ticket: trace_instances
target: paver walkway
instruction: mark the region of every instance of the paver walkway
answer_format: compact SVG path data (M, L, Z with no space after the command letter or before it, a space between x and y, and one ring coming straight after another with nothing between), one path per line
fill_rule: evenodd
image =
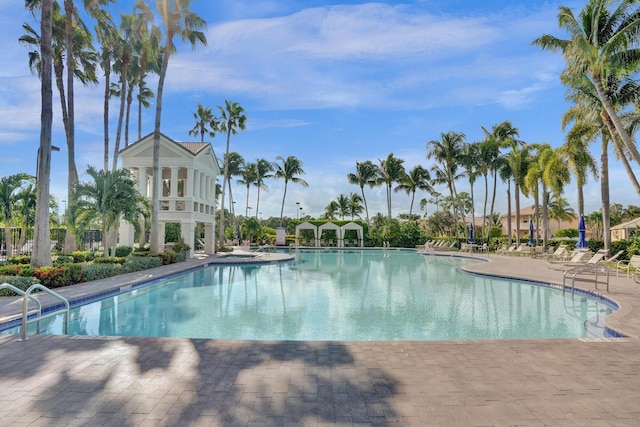
M150 338L35 336L25 342L17 342L15 336L0 336L0 425L112 425L116 426L159 425L240 426L293 425L544 426L636 426L640 424L640 316L638 312L640 287L627 278L613 278L608 296L621 304L621 310L607 321L610 326L630 336L622 339L590 339L396 342L289 342L233 341ZM515 274L555 282L563 280L561 273L546 268L541 260L491 256L491 262L473 265L474 271Z

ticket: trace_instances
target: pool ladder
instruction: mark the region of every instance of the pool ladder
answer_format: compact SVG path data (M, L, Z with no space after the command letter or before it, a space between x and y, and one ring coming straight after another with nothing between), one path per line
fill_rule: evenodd
M22 296L23 298L23 304L21 330L21 334L20 341L24 341L28 340L26 333L27 325L35 322L37 325L36 333L40 334L40 321L44 319L64 313L63 331L63 335L68 333L69 314L70 308L68 300L59 294L40 284L33 284L25 291L7 283L0 284L0 285L0 290L4 289L8 289ZM52 311L43 315L41 302L30 294L35 290L40 290L45 292L59 300L63 303L64 308ZM37 304L37 309L28 311L28 302L31 300Z

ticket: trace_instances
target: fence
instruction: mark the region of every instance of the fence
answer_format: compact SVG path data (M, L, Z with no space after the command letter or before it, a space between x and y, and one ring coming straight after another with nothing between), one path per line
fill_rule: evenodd
M20 228L10 228L9 242L13 255L30 255L33 250L33 230L29 230L25 231ZM85 230L81 232L81 239L77 242L79 250L96 251L102 246L102 234L100 230ZM54 228L50 230L51 242L51 248L52 252L63 252L65 239L67 230L64 228ZM6 231L3 227L0 231L0 259L4 260L7 256L7 240L5 236Z

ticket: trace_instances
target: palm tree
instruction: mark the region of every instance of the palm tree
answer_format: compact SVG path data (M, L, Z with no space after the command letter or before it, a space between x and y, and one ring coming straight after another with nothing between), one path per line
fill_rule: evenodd
M49 211L50 185L51 148L51 136L53 112L52 103L52 47L51 43L52 33L52 0L41 0L41 33L40 46L41 52L40 56L41 64L41 101L42 105L41 112L40 140L38 153L37 188L36 220L34 234L34 243L31 261L33 268L52 264L50 242Z
M465 169L465 173L469 181L470 187L471 210L472 222L475 227L475 206L474 185L476 180L481 173L479 166L480 162L479 158L481 153L479 142L472 142L464 145L462 152L461 159L462 167Z
M236 102L231 102L225 99L225 107L217 106L220 111L220 116L218 122L218 131L226 134L226 144L223 181L219 224L219 236L224 236L225 223L224 218L224 205L225 187L224 183L230 183L230 164L226 161L229 157L230 136L237 134L238 130L245 130L246 116L242 107ZM231 192L231 188L229 185L229 192Z
M363 209L362 204L363 200L360 195L354 193L350 193L349 200L349 207L348 212L353 221L357 215L358 217L362 213Z
M366 161L356 163L356 173L349 173L347 177L350 184L359 185L361 192L365 210L367 224L369 225L369 217L368 208L364 191L364 186L367 185L371 188L376 185L375 181L377 174L377 166L372 162L368 160Z
M423 168L421 165L417 165L409 171L409 172L404 178L400 180L398 184L393 191L397 192L401 190L405 191L409 195L411 195L411 200L409 214L409 218L412 219L412 211L416 190L428 191L431 195L434 189L433 188L432 181L428 170Z
M27 234L32 227L35 221L36 194L35 181L32 176L29 178L30 183L16 194L15 212L20 220L21 230L19 242L17 246L19 248L23 247ZM51 206L55 205L52 200Z
M335 201L331 201L325 208L324 217L327 219L334 219L340 208L337 202Z
M487 226L487 221L488 217L487 212L487 207L489 195L488 177L490 173L494 175L494 185L497 183L497 172L499 168L499 164L503 159L500 155L500 144L495 138L487 137L479 143L477 162L477 172L484 177L485 191L483 209L483 224L482 237L485 242L488 238L489 229Z
M161 179L160 168L160 135L163 91L170 55L175 52L174 38L177 34L185 41L189 41L193 49L198 42L206 45L206 35L198 30L206 26L205 21L189 9L191 0L156 0L156 9L162 20L164 29L164 50L162 54L162 63L160 69L156 99L156 106L154 130L153 157L153 174L154 184L152 188L152 202L151 241L151 251L159 253L164 236L160 236L159 220ZM222 238L223 234L218 237Z
M377 177L375 181L377 185L385 185L386 189L387 203L387 216L388 220L392 220L391 197L392 187L394 183L398 182L406 177L405 169L403 165L404 159L395 158L392 152L383 160L379 158L379 165L377 169Z
M238 184L246 185L246 198L245 217L248 217L249 199L250 186L255 185L257 178L257 163L246 163L240 172L241 179L237 180Z
M240 176L243 168L244 163L244 159L239 153L235 152L228 153L228 158L224 160L228 165L228 175L227 186L229 190L229 203L231 214L235 216L235 209L232 195L231 184L232 177Z
M577 218L574 210L569 204L566 198L559 196L550 197L548 204L549 210L549 219L558 221L559 226L561 221L571 221Z
M464 133L451 131L447 133L441 133L441 140L430 140L426 145L427 151L427 159L434 158L437 163L432 168L436 175L436 181L447 185L452 200L457 200L457 192L455 182L458 177L457 170L462 158L463 146L466 137ZM458 211L459 215L453 216L464 220L464 214L461 207L454 205L454 212Z
M340 216L343 221L345 217L345 216L349 214L350 212L350 205L351 201L349 197L344 194L340 194L337 199L336 202L338 209L338 213Z
M202 107L204 106L198 102L197 111L192 113L195 120L195 126L189 131L189 135L197 136L201 136L201 142L204 142L204 136L208 134L211 138L215 137L215 132L218 126L217 117L213 113L212 109L208 107Z
M276 157L274 179L283 179L285 184L280 216L280 226L282 226L283 220L283 214L288 182L290 181L301 185L306 188L309 184L304 180L296 176L299 175L304 175L305 173L302 167L303 165L301 161L294 156L288 156L286 159L281 156ZM281 162L281 164L277 162Z
M140 223L139 219L141 216L148 217L149 209L149 201L138 192L136 182L127 169L118 169L114 171L105 171L89 166L86 172L94 182L84 182L77 185L76 192L78 199L75 219L77 223L86 227L93 221L97 220L101 223L103 239L112 230L117 231L120 220L124 220L132 224L138 235L140 231ZM105 256L109 253L108 249L113 249L110 255L115 256L115 241L111 248L105 240Z
M265 179L273 177L271 173L274 169L274 164L265 159L258 159L256 162L256 177L254 185L258 188L257 195L256 208L255 213L257 217L259 210L260 190L268 191L268 186L264 183Z
M514 145L511 152L507 155L507 163L509 164L514 186L515 213L516 229L516 236L519 245L520 239L520 195L521 189L525 184L525 177L531 161L531 154L530 156L531 147L526 145L520 148Z
M618 115L616 107L607 93L606 80L609 76L625 77L636 71L640 53L637 49L638 13L637 0L622 0L614 3L609 0L590 0L580 12L578 20L569 7L559 6L558 26L569 34L570 39L560 39L546 33L531 43L539 46L544 50L561 51L567 65L562 75L571 77L584 76L591 81L604 108L623 144L636 162L640 163L640 153Z
M13 256L13 246L11 243L11 224L14 214L14 208L18 198L18 194L24 184L32 178L28 175L23 173L13 175L0 178L0 217L4 223L4 240L6 252L8 257Z
M500 152L500 148L509 148L522 142L518 140L519 134L518 129L513 126L511 122L507 120L493 126L490 132L482 126L482 129L485 134L485 141L489 145L483 149L490 151L487 155L490 169L494 178L490 213L494 212L497 187L497 179L501 169L503 169L506 158Z

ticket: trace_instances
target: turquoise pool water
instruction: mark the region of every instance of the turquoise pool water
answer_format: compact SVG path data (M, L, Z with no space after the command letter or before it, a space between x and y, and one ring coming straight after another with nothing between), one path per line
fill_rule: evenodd
M423 255L410 251L388 250L363 250L301 251L294 262L254 265L215 265L170 278L106 299L71 309L70 334L112 336L142 336L266 340L459 340L537 338L575 338L605 335L601 320L614 309L602 301L580 295L572 296L550 287L465 274L459 269L460 265L479 261L471 259ZM61 333L62 317L42 321L43 333Z

